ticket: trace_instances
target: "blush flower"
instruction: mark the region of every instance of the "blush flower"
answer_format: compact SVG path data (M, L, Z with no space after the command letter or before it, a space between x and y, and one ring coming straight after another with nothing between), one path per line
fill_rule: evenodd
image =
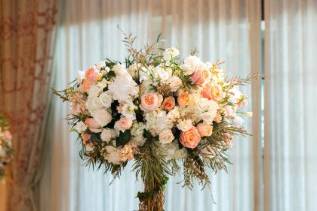
M85 71L85 77L88 81L92 82L96 82L98 77L98 71L94 68L92 67L88 69Z
M120 131L124 131L130 128L131 128L132 124L132 120L128 118L124 117L122 118L115 123L114 128Z
M212 135L213 127L210 125L206 123L200 123L197 125L197 129L201 137L211 136Z
M94 132L95 131L101 130L100 129L101 127L99 123L92 118L88 118L86 119L85 119L84 123L86 124L89 129L90 130Z
M183 90L179 90L178 95L177 101L180 107L184 107L184 106L188 105L189 101L189 93L187 91Z
M198 70L194 72L190 77L193 84L197 85L201 85L205 82L206 76L205 71L201 70Z
M181 133L180 138L180 142L184 147L192 149L196 148L199 143L201 139L201 137L198 131L195 127L193 127L187 131Z
M146 93L141 96L141 108L145 111L153 111L159 108L161 104L163 97L160 95L156 93Z
M174 97L170 96L166 98L165 98L162 104L162 108L165 110L169 111L173 109L175 106L175 101Z

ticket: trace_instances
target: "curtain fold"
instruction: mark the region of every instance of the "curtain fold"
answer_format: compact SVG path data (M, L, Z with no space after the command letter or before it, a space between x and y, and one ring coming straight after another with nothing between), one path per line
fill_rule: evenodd
M178 0L155 0L151 1L141 0L128 1L120 0L111 0L107 1L97 0L68 0L61 4L61 16L62 22L58 29L57 45L55 55L54 69L56 72L54 88L59 89L65 88L66 84L75 78L77 71L108 57L120 60L127 54L121 41L122 33L118 28L137 36L136 47L142 47L147 41L154 41L157 35L162 32L165 40L165 46L173 46L179 48L183 56L188 55L192 49L196 48L203 60L215 62L220 59L226 62L223 67L234 76L246 76L257 70L251 66L252 57L250 44L251 26L250 22L258 11L254 1L246 0L201 0L197 1L191 0L182 1ZM61 103L59 99L54 98L51 105L49 130L47 135L51 144L46 146L51 150L47 155L44 176L41 182L41 210L54 211L85 211L90 210L101 211L136 210L138 202L135 193L143 188L141 183L135 179L135 174L131 172L129 167L123 172L121 178L112 181L111 176L103 174L102 170L98 171L86 168L78 156L79 144L69 132L65 118L68 109L66 104ZM178 210L187 211L198 210L249 211L254 210L254 199L253 190L254 186L253 161L254 156L252 138L243 138L236 141L230 155L234 165L230 166L228 173L220 172L218 176L213 176L212 185L204 190L197 186L191 191L181 187L182 178L180 174L169 181L166 196L166 211ZM246 125L252 133L251 122L247 121ZM252 102L258 99L251 99L249 110L252 110ZM245 91L252 93L247 86Z
M1 0L0 5L0 94L0 113L3 113L9 117L12 130L14 135L14 139L13 143L15 151L15 156L12 163L10 183L7 183L7 206L6 210L13 211L29 211L37 210L36 203L35 190L39 182L38 168L40 165L42 152L43 138L45 124L51 71L50 67L52 50L51 45L53 40L55 21L55 17L57 9L55 0Z
M317 115L316 108L317 82L316 60L317 32L317 2L313 0L284 0L278 1L268 0L265 5L266 21L266 85L266 115L265 164L266 210L271 211L287 210L291 211L300 210L310 211L317 210L317 203L316 199L317 189L315 182L317 175L317 161L316 144L317 136L315 130Z

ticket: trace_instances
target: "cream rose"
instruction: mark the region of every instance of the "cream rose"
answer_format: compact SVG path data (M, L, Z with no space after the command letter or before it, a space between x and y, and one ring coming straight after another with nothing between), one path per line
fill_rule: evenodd
M212 135L213 127L210 125L206 123L199 123L197 126L198 131L201 137L211 136Z

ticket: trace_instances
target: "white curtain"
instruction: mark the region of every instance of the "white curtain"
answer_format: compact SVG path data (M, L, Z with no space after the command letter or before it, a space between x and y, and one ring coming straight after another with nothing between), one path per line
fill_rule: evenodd
M317 99L317 57L316 53L317 41L317 0L311 0L268 0L265 5L266 13L266 94L266 139L265 144L266 150L265 154L266 202L266 211L279 211L283 210L292 211L317 211L317 187L316 183L317 173L317 142L316 127L317 113L316 109Z
M257 29L251 34L253 19L257 14L258 4L250 0L186 0L182 1L158 0L110 0L106 1L98 0L68 0L61 3L61 24L58 30L57 44L55 56L55 89L61 89L76 77L76 72L107 57L111 57L119 60L124 58L126 52L121 41L122 35L117 26L127 32L131 32L138 37L136 44L140 48L148 41L154 40L158 33L162 32L168 46L178 47L181 51L183 56L189 54L192 49L196 48L203 59L210 61L225 60L224 68L234 75L246 76L257 69L251 70L257 65L251 65L252 57L257 62L250 44L253 34L258 34ZM51 105L50 119L51 124L48 133L47 158L45 162L41 187L41 205L40 210L51 211L131 211L137 209L138 203L136 196L137 191L142 188L140 182L136 181L134 173L130 172L129 168L124 171L120 179L115 180L110 186L111 176L105 175L102 170L95 170L86 168L78 155L79 144L69 132L65 118L68 111L68 106L55 97ZM233 165L229 167L229 173L221 172L213 178L211 186L202 191L198 185L192 191L184 189L178 183L183 178L179 175L169 181L166 196L166 211L180 210L185 211L208 211L212 210L231 211L253 211L255 206L254 202L256 197L253 190L259 185L254 185L254 181L258 181L254 176L253 161L255 156L253 148L255 143L249 138L243 138L236 141L230 155ZM251 132L250 122L245 123ZM250 88L244 90L250 93Z

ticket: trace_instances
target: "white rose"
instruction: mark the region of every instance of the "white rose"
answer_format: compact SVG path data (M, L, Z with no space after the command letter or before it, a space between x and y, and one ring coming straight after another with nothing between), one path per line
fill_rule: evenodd
M163 53L163 58L166 62L167 61L178 56L179 54L179 50L175 48L167 48Z
M115 73L117 76L122 75L126 75L128 72L126 68L122 65L121 64L117 64L115 65L114 65L112 69Z
M105 108L109 108L110 107L112 102L112 99L111 94L110 96L107 92L103 92L99 97L100 102Z
M163 130L163 131L159 133L159 142L163 144L171 143L174 139L174 136L171 130L170 129L167 129Z
M156 76L160 81L164 81L168 80L171 76L171 73L170 72L165 70L158 66L159 67L155 67L154 72Z
M111 139L113 139L116 135L114 130L107 128L105 129L103 129L101 133L101 140L106 142L109 143Z
M191 120L187 119L185 120L180 121L177 125L177 128L182 131L187 131L193 127L192 122Z
M102 127L106 125L111 122L112 118L112 115L107 111L103 109L101 109L94 111L92 114L92 116L97 123Z
M191 75L193 73L198 70L202 70L207 69L207 66L196 56L188 56L184 61L184 65L183 63L182 67L184 71L185 75Z
M82 121L78 121L80 122L77 122L75 126L73 128L79 133L80 133L84 132L87 128L86 123L85 125Z

